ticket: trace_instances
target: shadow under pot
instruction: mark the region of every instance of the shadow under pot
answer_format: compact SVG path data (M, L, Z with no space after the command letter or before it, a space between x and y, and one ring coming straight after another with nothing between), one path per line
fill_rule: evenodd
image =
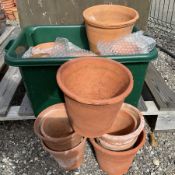
M109 134L105 134L97 139L97 140L104 148L115 151L119 151L126 150L132 148L135 143L136 142L138 137L144 128L144 118L140 111L136 108L131 105L124 103L122 106L122 107L116 118L116 119L108 133Z
M34 127L35 132L48 148L55 151L63 151L68 150L75 147L76 146L81 142L82 136L81 136L74 132L69 122L65 108L65 106L62 102L62 104L57 104L49 107L40 113L35 122Z
M117 62L110 59L104 58L87 57L85 58L81 57L72 60L65 63L58 69L57 76L57 82L62 91L64 92L66 108L73 128L77 133L85 137L89 137L91 138L98 137L106 133L111 127L125 99L130 93L133 87L133 78L131 73L128 68L121 64Z
M85 138L82 138L81 143L80 143L75 147L71 149L64 151L54 151L50 149L42 142L43 147L45 150L46 151L51 154L56 161L57 161L60 166L66 170L72 170L76 169L80 167L84 159L84 155L86 140Z
M126 151L121 151L119 152L108 150L104 148L100 145L97 143L95 139L90 139L90 141L92 144L95 150L96 157L99 165L102 170L110 175L122 175L128 172L128 171L137 152L142 148L144 144L146 139L146 135L145 131L142 131L137 140L133 148L130 149Z

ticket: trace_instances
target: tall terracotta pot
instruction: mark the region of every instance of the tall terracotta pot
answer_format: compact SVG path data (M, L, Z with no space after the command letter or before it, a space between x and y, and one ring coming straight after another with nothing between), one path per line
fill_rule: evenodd
M52 150L57 151L62 151L67 150L73 148L79 144L81 142L82 136L81 136L74 132L69 122L64 103L60 103L60 104L53 105L47 108L39 114L34 123L34 130L38 137L43 140L44 144L49 148Z
M57 161L60 166L66 170L72 170L76 169L80 167L83 161L84 157L84 153L85 149L86 140L87 139L83 138L80 144L73 148L65 151L59 151L61 152L55 151L54 151L50 149L42 142L43 148L52 155L55 160Z
M96 5L91 7L84 10L83 15L85 21L86 29L90 47L90 49L94 52L98 54L99 52L97 48L97 43L100 41L110 41L115 39L126 35L132 32L133 27L139 17L139 15L137 11L131 8L125 6L117 5Z
M98 138L99 143L104 147L110 150L118 151L125 150L126 150L132 147L135 143L138 137L144 128L144 118L140 111L132 105L124 103L120 111L117 116L118 116L114 122L111 128L108 133L109 134L104 134L104 135Z
M57 76L57 81L65 96L66 108L72 124L74 130L79 134L83 136L92 138L97 137L102 135L108 131L112 125L120 108L124 101L131 91L133 87L133 78L131 72L123 65L117 62L110 59L102 58L87 57L85 58L79 58L71 60L64 64L58 69Z
M110 175L122 175L126 173L131 165L134 158L139 149L141 149L142 148L144 144L146 139L146 135L145 131L142 131L142 132L138 138L138 139L134 147L133 148L126 151L117 152L108 150L104 148L96 143L95 139L90 139L91 142L95 150L97 160L101 169Z

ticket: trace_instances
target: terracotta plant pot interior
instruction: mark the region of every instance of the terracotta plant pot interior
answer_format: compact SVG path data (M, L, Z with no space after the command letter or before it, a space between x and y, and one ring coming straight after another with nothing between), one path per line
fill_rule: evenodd
M84 139L86 138L82 139L81 143L75 147L69 150L60 152L56 151L54 151L48 148L44 143L45 142L42 142L43 148L49 153L53 156L53 157L58 163L61 167L67 170L72 170L76 169L80 167L82 163L84 158L84 154L85 148L86 139Z
M101 145L107 149L117 151L126 150L131 148L135 143L138 137L144 128L144 118L140 111L136 108L131 105L124 103L116 119L108 133L109 134L105 134L97 139ZM129 119L130 117L130 121Z
M64 151L73 148L78 145L81 141L82 137L73 131L68 119L64 104L63 103L61 104L57 104L49 107L40 113L38 117L35 121L34 126L35 133L42 139L47 147L55 151Z
M132 162L137 152L142 148L144 144L146 139L146 135L145 131L142 131L137 140L133 148L130 149L126 151L119 151L121 152L112 151L108 150L97 144L98 143L94 140L96 139L90 139L91 142L95 150L97 160L101 169L110 175L122 175L128 172L128 170L132 164Z
M100 136L107 132L111 127L115 119L117 114L121 107L125 99L130 93L133 87L133 78L131 72L123 65L115 61L109 59L103 58L99 58L89 57L83 58L81 57L67 62L61 66L58 70L57 75L57 81L61 89L64 93L65 97L65 102L66 108L72 124L74 130L79 134L83 136L92 138Z
M84 10L83 15L85 21L86 29L90 47L91 50L96 53L99 54L99 52L97 48L97 43L100 41L111 41L118 38L126 35L132 32L133 27L139 17L139 15L137 11L131 8L125 6L117 5L96 5L91 7Z

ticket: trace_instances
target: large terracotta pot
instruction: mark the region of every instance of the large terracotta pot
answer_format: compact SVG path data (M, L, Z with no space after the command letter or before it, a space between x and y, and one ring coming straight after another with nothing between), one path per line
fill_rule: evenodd
M67 170L72 170L76 169L80 167L83 161L84 157L84 153L85 149L86 139L84 139L86 138L82 139L81 143L75 147L71 149L64 151L60 152L56 151L54 151L50 149L42 142L43 148L48 152L51 154L61 167Z
M111 127L125 99L130 93L133 87L133 78L131 72L123 65L117 62L110 59L102 58L87 57L85 58L79 58L71 60L64 64L58 69L57 76L57 81L62 91L64 92L67 112L74 130L79 134L83 136L92 138L100 136L107 132Z
M144 144L146 139L146 135L145 131L142 131L142 132L138 138L136 143L134 147L132 149L125 151L117 152L108 150L96 143L95 139L90 139L91 142L95 150L97 160L101 169L110 175L121 175L127 173L128 170L131 165L134 158L139 149L141 149L142 148Z
M123 104L121 109L116 119L108 134L105 134L97 139L101 145L107 149L117 151L126 150L132 147L135 143L138 137L144 128L144 118L140 111L136 108L130 105L125 103L126 104Z
M35 121L34 126L34 130L40 139L42 139L46 146L51 149L57 151L62 151L67 150L73 148L79 144L81 142L82 136L81 136L74 132L69 122L65 108L64 104L62 103L60 104L52 105L41 112Z
M96 5L91 7L84 10L83 15L85 21L86 29L90 47L90 49L94 52L98 54L99 52L97 48L97 45L99 41L110 41L126 35L132 32L133 27L139 17L139 15L137 11L131 8L125 6L117 5Z

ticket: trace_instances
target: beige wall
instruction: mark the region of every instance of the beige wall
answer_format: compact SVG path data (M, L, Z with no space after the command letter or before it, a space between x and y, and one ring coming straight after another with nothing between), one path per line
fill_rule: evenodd
M144 29L147 23L149 8L149 0L17 0L17 4L19 12L21 26L23 27L28 25L41 24L79 24L83 22L82 13L82 11L86 8L95 4L113 3L114 4L122 4L133 7L134 8L139 11L140 16L140 20L138 22L138 26L143 29Z

